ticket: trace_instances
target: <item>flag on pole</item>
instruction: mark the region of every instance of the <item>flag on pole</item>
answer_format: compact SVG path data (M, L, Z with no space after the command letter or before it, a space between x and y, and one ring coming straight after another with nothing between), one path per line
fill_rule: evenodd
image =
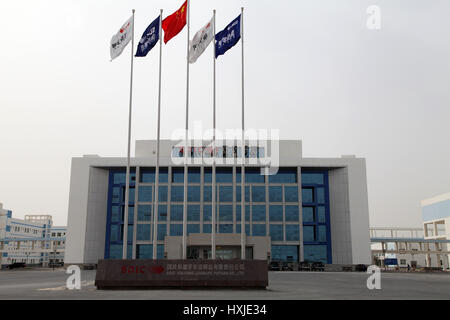
M158 16L146 29L143 34L140 41L139 42L135 56L138 57L145 57L151 49L155 46L159 39L160 35L159 36L159 31L160 17Z
M240 31L241 15L240 15L230 23L226 28L215 35L216 55L216 59L220 55L222 55L231 48L240 40L241 36Z
M111 60L115 59L117 57L122 53L124 49L131 40L132 36L133 26L133 16L132 16L125 22L117 33L112 37L110 46L110 50Z
M206 25L195 34L193 38L190 42L189 55L189 63L195 63L198 58L205 50L213 39L214 37L213 22L214 16Z
M186 0L180 8L175 12L164 19L162 23L162 28L164 31L164 42L166 43L175 36L183 29L186 24L187 16L187 0Z

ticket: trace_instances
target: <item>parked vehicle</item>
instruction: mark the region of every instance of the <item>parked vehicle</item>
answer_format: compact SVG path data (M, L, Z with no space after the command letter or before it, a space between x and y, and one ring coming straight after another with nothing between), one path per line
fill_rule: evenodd
M321 262L313 262L311 265L311 270L314 271L324 271L325 269L325 267L323 263Z
M298 270L301 271L309 271L311 270L311 266L310 263L306 262L300 262L298 266Z
M287 262L283 262L281 267L282 271L293 271L293 268L292 263Z
M364 272L368 271L367 270L367 266L363 264L357 264L355 267L355 271Z
M62 262L52 262L47 265L51 268L56 267L61 267L65 264Z
M270 262L269 267L268 266L269 271L280 271L280 266L279 262L275 261L271 261L273 262Z
M15 262L17 263L13 263L9 265L9 269L24 268L26 267L26 264L23 262Z

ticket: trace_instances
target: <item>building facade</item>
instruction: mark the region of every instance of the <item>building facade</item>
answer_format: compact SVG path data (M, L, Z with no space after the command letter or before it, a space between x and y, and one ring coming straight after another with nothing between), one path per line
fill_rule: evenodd
M251 149L246 156L245 179L245 208L246 258L259 259L277 261L320 261L327 264L345 264L370 263L369 220L365 160L353 157L331 158L302 158L301 141L283 140L278 142L278 172L268 175L262 173L267 172L261 164L251 164ZM153 224L156 151L156 141L136 141L136 157L131 159L131 166L128 226L124 225L126 158L103 158L94 155L72 159L69 202L66 264L95 264L100 259L122 259L122 247L126 242L128 259L152 258L152 238L157 237L157 259L180 259L182 254L184 171L183 165L176 161L180 156L180 148L175 141L163 140L161 146L159 185L159 197L157 235L153 234ZM234 160L216 166L216 254L218 259L240 258L241 208L241 166ZM211 257L212 167L203 163L189 164L187 199L187 256L192 259L207 259ZM233 146L218 156L233 158ZM255 155L267 153L265 149L257 149ZM127 242L123 238L123 229L127 227ZM235 147L235 156L239 158L240 148ZM189 157L195 157L195 148L192 148Z
M447 193L431 198L422 201L422 210L423 226L425 239L432 240L437 243L439 240L444 241L450 241L450 193ZM430 265L435 265L446 270L450 270L450 260L448 252L450 251L450 243L441 243L440 245L436 244L437 255L427 255L427 263ZM448 253L439 254L439 251L443 251Z
M66 227L57 227L53 226L52 216L48 215L26 215L24 219L19 219L13 218L11 210L3 209L3 205L0 202L0 266L4 267L17 262L25 263L27 265L46 266L51 262L56 261L63 262L65 253L65 240L67 229Z

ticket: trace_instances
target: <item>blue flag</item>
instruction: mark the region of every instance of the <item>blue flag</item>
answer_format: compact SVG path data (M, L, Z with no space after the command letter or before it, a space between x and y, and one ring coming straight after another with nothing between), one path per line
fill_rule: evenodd
M223 55L227 51L233 47L240 39L241 35L240 33L241 29L240 30L241 15L240 15L230 23L226 28L215 35L216 59L219 55Z
M135 56L138 57L145 57L148 53L155 45L158 41L160 36L159 34L160 24L160 17L158 16L147 28L144 32L139 42Z

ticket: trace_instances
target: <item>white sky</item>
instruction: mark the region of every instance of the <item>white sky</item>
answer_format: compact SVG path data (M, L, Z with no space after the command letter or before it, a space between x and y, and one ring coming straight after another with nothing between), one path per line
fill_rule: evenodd
M191 36L211 18L213 8L217 9L217 31L221 29L239 14L241 5L245 7L246 93L246 127L280 129L282 138L303 140L304 157L338 157L344 153L366 158L371 226L421 226L420 200L450 190L450 150L448 140L450 133L450 62L449 21L450 4L449 0L323 0L319 1L259 0L191 0ZM109 62L109 41L130 15L132 7L136 9L136 44L148 24L164 9L166 16L180 7L183 0L74 1L64 0L6 0L0 2L1 47L0 52L0 201L18 217L28 214L51 214L58 225L67 224L67 216L71 157L94 153L103 156L126 156L126 143L129 83L129 47L113 62ZM173 129L184 128L186 33L186 28L163 48L162 138L169 138ZM133 139L156 139L158 47L145 58L135 59ZM217 60L218 110L218 129L240 128L240 44ZM211 126L212 46L191 67L190 123L198 119L206 129ZM381 30L368 30L366 8L374 4L381 8Z

